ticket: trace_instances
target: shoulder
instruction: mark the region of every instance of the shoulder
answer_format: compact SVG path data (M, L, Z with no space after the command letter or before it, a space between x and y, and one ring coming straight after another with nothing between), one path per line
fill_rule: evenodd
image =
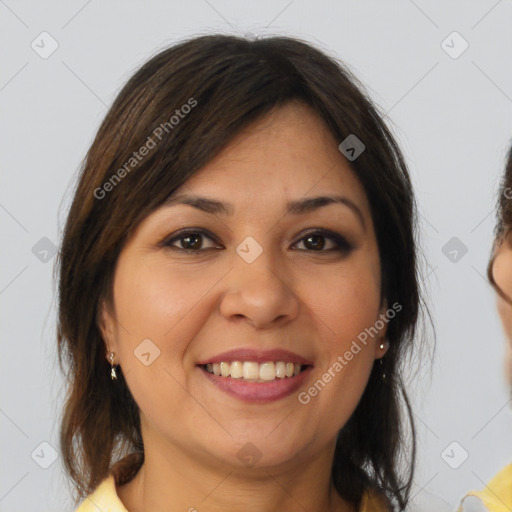
M388 500L385 495L374 490L368 490L363 494L360 510L360 512L391 512L391 508Z
M470 492L463 498L457 512L471 512L475 511L498 512L509 512L512 508L512 464L509 464L498 473L482 490Z
M111 474L100 483L93 493L87 496L75 512L98 512L99 509L103 512L128 512L119 498L116 491L114 476Z

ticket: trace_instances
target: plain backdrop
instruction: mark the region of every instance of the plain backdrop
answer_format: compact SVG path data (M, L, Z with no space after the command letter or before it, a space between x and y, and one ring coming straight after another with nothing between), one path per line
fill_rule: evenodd
M56 362L54 258L80 163L117 92L136 69L159 50L187 36L211 33L294 35L307 40L342 60L359 78L385 114L407 158L420 206L422 244L425 255L423 278L437 334L437 343L431 376L427 357L411 388L419 437L418 469L415 478L415 502L418 510L453 510L464 492L479 488L512 458L512 421L509 392L503 375L504 338L495 308L495 297L484 275L491 246L497 185L512 134L512 2L508 0L452 1L385 1L283 0L248 2L230 0L152 1L123 1L75 0L63 2L1 0L0 5L1 66L0 70L1 150L0 222L2 231L0 279L1 350L0 439L0 512L73 510L58 450L58 421L63 395L63 381Z

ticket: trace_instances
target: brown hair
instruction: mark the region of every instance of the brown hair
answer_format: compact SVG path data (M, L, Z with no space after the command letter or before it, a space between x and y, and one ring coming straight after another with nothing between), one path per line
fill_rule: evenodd
M382 277L382 297L389 304L399 303L401 310L388 324L387 336L390 346L381 364L375 364L363 395L353 415L339 433L331 476L340 495L358 506L366 489L380 490L401 510L407 505L412 483L416 448L414 423L400 368L415 336L420 301L416 247L416 208L409 175L400 150L380 115L357 81L341 63L307 43L291 37L271 37L252 40L228 35L209 35L189 39L156 54L135 73L118 94L86 155L66 224L59 259L59 311L58 334L59 362L68 368L69 389L61 424L61 446L65 467L74 482L79 499L92 492L122 455L131 454L115 472L119 485L131 479L142 465L144 453L137 406L123 378L122 369L118 369L118 380L112 383L103 341L98 326L98 313L101 300L112 301L113 272L119 255L129 234L146 216L163 204L173 191L211 160L238 132L268 112L294 98L312 107L339 142L354 133L367 147L350 165L363 185L369 201L379 249ZM167 132L143 160L132 162L133 154L154 135L157 127L165 127ZM180 110L187 115L174 125L170 118L177 108L196 102L194 108ZM404 419L403 404L412 442L408 449Z
M505 171L502 176L499 191L497 203L497 220L494 233L494 239L492 251L490 259L488 263L487 272L488 279L497 292L503 299L512 304L512 298L505 294L497 284L494 279L492 270L495 257L498 248L504 243L510 243L512 246L512 145L508 152L505 168Z

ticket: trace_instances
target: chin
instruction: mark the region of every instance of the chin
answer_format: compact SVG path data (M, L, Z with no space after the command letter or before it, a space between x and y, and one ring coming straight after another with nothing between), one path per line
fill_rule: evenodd
M223 443L219 443L212 439L211 440L212 445L215 446L215 452L212 452L213 457L223 461L225 464L239 468L250 468L254 470L258 468L267 468L278 467L288 463L299 455L305 446L304 439L298 439L290 435L284 436L277 435L273 438L272 434L268 435L267 431L263 432L260 431L253 434L249 431L239 436L232 436L235 438Z

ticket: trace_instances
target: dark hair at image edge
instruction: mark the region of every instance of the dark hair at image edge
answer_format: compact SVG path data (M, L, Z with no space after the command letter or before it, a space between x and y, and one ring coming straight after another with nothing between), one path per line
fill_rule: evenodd
M410 497L416 451L414 423L402 376L402 363L414 340L421 300L418 281L415 201L405 161L391 133L355 78L337 60L295 38L273 37L252 40L228 35L207 35L186 40L162 51L145 63L122 88L100 127L82 165L75 194L66 222L58 262L59 296L58 345L60 365L66 373L68 389L61 423L60 440L64 466L75 484L77 501L93 491L112 469L119 485L131 480L145 460L138 411L119 366L118 380L112 383L104 343L97 323L101 303L112 304L112 289L115 264L127 238L146 216L162 205L174 191L222 150L242 129L292 99L311 106L339 143L353 133L367 146L364 152L350 165L364 187L370 206L381 259L382 296L390 307L397 302L402 308L387 326L388 351L380 364L375 363L367 386L355 411L338 436L331 477L341 497L359 506L365 489L374 489L385 493L395 508L404 509ZM144 144L153 131L192 98L198 103L125 178L100 200L93 194Z
M496 209L496 213L497 220L494 233L494 241L491 255L487 269L487 276L490 282L500 296L506 301L512 304L512 298L505 294L495 281L492 270L496 251L502 244L508 242L512 247L512 146L510 146L507 154L504 174L502 175L499 190Z

